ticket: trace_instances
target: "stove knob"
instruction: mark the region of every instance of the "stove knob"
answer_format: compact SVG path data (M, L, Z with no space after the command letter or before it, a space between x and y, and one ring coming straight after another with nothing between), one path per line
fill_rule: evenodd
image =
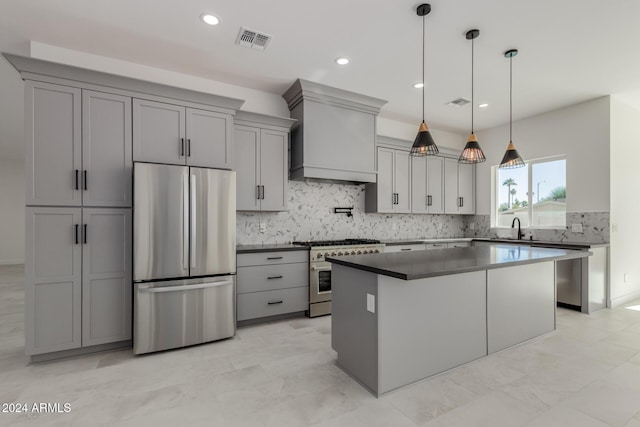
M359 255L363 253L361 250L358 250L357 253Z
M326 257L332 256L330 254L330 253L327 252L323 255Z
M332 256L336 256L337 255L336 252L332 252L331 255Z
M379 253L379 250L377 249L374 250L375 253Z
M354 250L353 252L352 250L350 254L352 255L356 255L356 251Z
M322 253L318 253L317 256L318 259L320 259L324 256L323 255Z
M338 256L342 256L343 254L344 253L340 251L339 253L338 251Z

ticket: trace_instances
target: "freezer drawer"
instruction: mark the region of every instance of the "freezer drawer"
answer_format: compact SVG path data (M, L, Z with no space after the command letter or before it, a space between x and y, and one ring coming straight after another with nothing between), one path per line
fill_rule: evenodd
M136 283L134 291L135 301L134 324L134 353L139 354L186 346L217 340L234 336L236 328L235 313L235 276L220 276L206 278L160 282Z

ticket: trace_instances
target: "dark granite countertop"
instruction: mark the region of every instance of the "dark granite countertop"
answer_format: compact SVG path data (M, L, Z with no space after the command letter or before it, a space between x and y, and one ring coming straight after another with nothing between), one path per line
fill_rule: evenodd
M586 249L594 247L608 247L609 243L584 242L566 241L558 242L560 241L534 240L521 239L523 240L503 238L473 238L472 241L480 241L496 243L516 244L521 245L527 245L541 247L556 247L572 249Z
M518 265L547 261L579 258L591 255L589 251L579 250L533 247L522 245L495 244L484 246L438 249L425 251L419 251L372 254L326 258L327 261L361 270L406 280L432 277Z
M418 239L420 238L412 239L403 239L383 240L380 242L387 246L402 245L421 244L430 243L453 242L459 242L470 241L473 239L471 238L456 237L458 238L430 238Z
M236 253L253 253L266 252L289 251L307 251L310 249L305 246L289 244L263 244L261 245L237 245L236 249Z

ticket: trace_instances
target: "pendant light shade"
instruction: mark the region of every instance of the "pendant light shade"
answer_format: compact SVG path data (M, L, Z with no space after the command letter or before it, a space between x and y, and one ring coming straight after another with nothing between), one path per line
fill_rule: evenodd
M510 64L510 101L509 103L510 107L509 130L509 143L507 149L499 166L500 169L509 169L523 167L525 166L525 164L515 147L512 141L512 80L512 58L518 54L517 49L512 49L505 52L504 57L509 58Z
M471 40L472 44L471 55L471 133L468 138L465 146L458 160L459 163L471 164L484 162L486 159L478 141L477 137L474 132L474 111L475 107L474 98L474 40L478 37L480 33L478 29L471 29L466 34L466 39Z
M410 154L413 156L419 156L434 155L439 153L438 147L435 143L428 127L425 121L425 100L424 98L426 82L425 75L425 27L426 15L430 13L431 9L431 4L421 4L417 9L417 14L423 18L423 33L422 42L423 46L422 65L423 86L422 87L422 122L419 127L418 133L414 141Z

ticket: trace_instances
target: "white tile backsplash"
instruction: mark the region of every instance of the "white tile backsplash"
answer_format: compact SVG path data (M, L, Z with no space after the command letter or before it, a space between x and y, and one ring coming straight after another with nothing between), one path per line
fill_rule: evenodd
M308 180L304 181L288 181L288 212L237 212L237 244L282 243L301 240L320 240L350 238L373 238L383 240L393 239L440 238L463 237L465 230L464 216L454 215L382 214L364 214L364 185L348 185ZM348 218L346 214L337 214L332 211L336 207L350 207L353 206L353 216Z

